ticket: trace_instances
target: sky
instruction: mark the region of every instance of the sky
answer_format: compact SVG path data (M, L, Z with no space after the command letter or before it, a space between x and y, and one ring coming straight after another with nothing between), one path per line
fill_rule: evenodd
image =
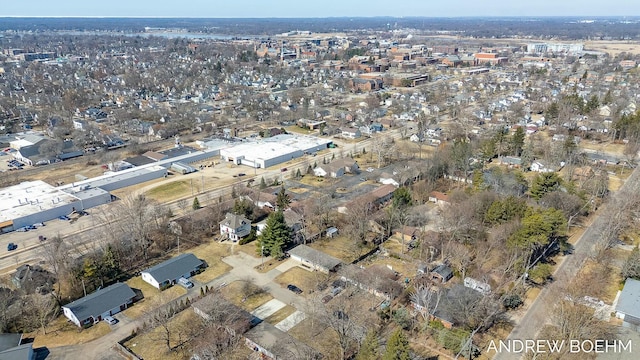
M407 16L442 17L495 16L640 16L640 1L636 0L457 0L453 1L433 0L258 0L189 0L185 1L165 0L110 0L106 1L84 0L4 0L0 10L0 17L4 16L87 17L192 17L215 18L294 17L338 17Z

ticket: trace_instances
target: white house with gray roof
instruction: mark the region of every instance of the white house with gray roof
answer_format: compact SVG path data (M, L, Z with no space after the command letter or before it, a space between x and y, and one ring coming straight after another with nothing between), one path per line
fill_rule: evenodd
M306 245L299 245L288 251L291 258L302 263L303 266L326 273L333 271L342 263L342 261L321 251L312 248Z
M176 283L181 277L188 278L196 274L199 270L205 266L202 260L199 259L194 255L190 253L185 253L165 261L141 272L142 279L156 288L162 290Z
M125 283L116 283L77 300L62 307L64 315L75 324L80 327L101 321L104 317L116 314L124 310L133 302L136 295L134 291Z
M229 240L236 241L246 236L248 236L251 230L251 222L243 216L231 213L227 213L224 220L219 223L220 227L220 233L227 236Z
M616 317L623 320L623 326L630 328L636 331L640 331L640 281L634 279L628 278L619 297L616 309Z

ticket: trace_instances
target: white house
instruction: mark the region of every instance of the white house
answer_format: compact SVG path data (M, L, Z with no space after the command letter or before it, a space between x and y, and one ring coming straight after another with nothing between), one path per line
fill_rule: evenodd
M133 301L136 296L135 292L125 283L116 283L77 300L66 305L62 306L63 312L66 317L75 324L80 327L96 323L102 320L104 317L116 314L126 309Z
M221 234L226 234L229 240L236 241L246 236L248 236L251 230L251 222L242 216L231 213L227 213L224 220L219 223L220 229Z
M197 273L200 269L204 267L204 263L194 255L190 253L185 253L165 261L141 272L141 276L143 280L158 289L164 289L169 286L175 284L180 277L188 278Z
M531 164L530 169L531 171L543 173L552 172L556 171L554 169L545 164L540 161L535 161Z
M343 130L342 129L341 135L343 138L352 139L360 138L362 135L360 130L359 129L355 129L350 128Z

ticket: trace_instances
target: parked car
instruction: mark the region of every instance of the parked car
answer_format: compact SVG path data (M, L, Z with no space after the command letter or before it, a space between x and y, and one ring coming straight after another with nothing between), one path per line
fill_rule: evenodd
M291 284L289 284L288 286L287 284L287 289L297 294L301 294L303 292L302 289L301 289L295 285Z
M240 173L239 172L238 177L242 177L246 175L245 173Z
M327 295L322 298L322 303L326 303L330 301L330 300L334 298L331 295Z
M335 297L336 296L344 289L341 287L336 287L332 289L331 294L331 295Z
M7 245L7 249L8 251L12 251L18 248L18 245L12 242Z
M182 277L178 279L178 284L179 284L185 288L188 289L192 288L194 285L191 281L185 278Z
M111 316L105 316L103 320L109 324L112 325L116 324L119 321Z
M70 219L69 217L65 215L62 215L57 218L64 221L69 221Z
M22 227L15 230L18 232L25 232L29 231L29 228L25 226L26 227Z
M288 170L285 166L284 168L281 168L281 172L286 172Z

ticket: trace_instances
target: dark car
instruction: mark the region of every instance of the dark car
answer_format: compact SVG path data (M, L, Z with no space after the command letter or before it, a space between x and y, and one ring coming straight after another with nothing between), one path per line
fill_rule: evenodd
M239 177L245 176L247 174L243 173L239 173L238 176Z
M18 248L18 245L14 243L13 244L12 242L7 245L7 249L8 251L12 251Z
M287 284L287 289L297 294L301 294L303 292L300 288L295 285L291 284L289 284L288 286Z
M281 172L286 172L288 170L285 166L285 168L281 168Z

